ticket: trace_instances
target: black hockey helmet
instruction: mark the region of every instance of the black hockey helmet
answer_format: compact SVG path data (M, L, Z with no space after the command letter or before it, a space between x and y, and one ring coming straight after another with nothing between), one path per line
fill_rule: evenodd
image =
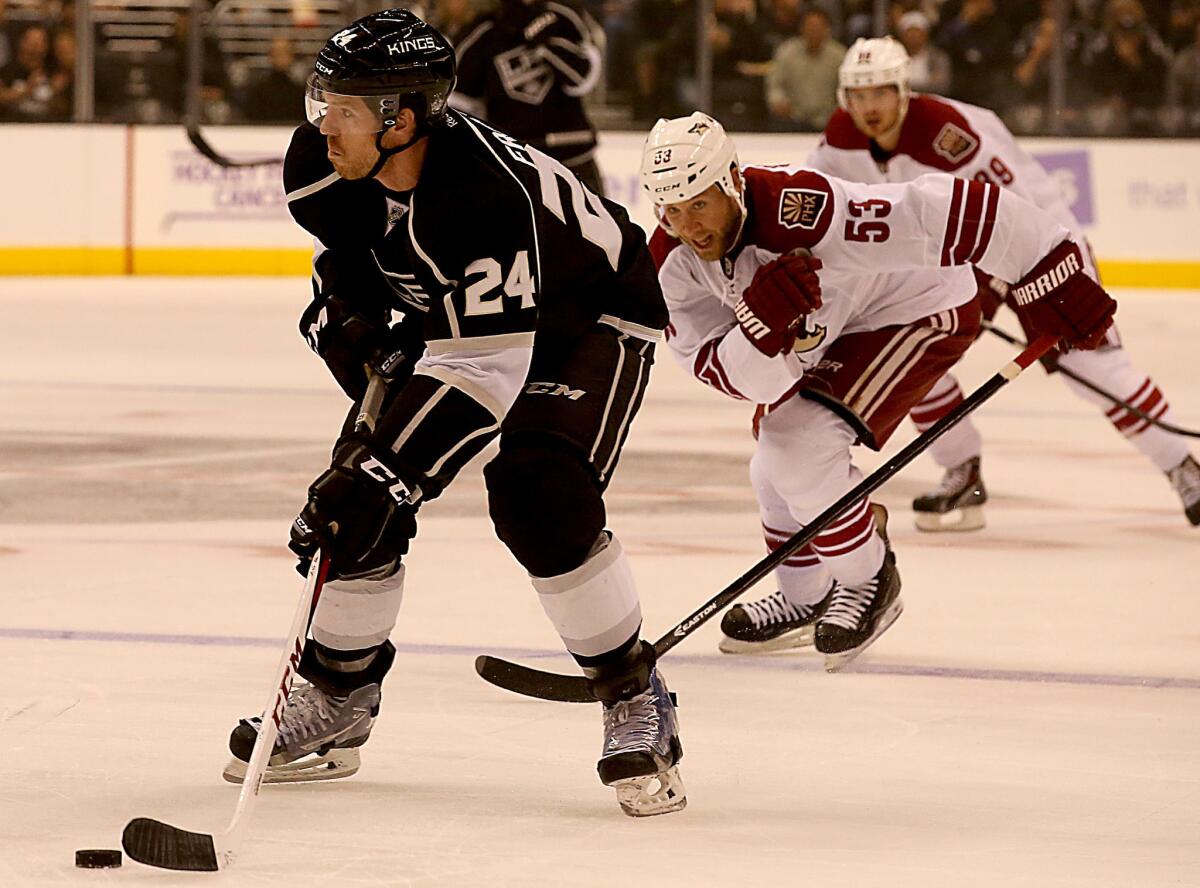
M308 121L319 127L332 105L338 106L342 124L350 131L379 132L393 126L400 108L412 108L422 129L442 116L456 81L456 57L446 37L406 8L395 8L367 15L334 34L319 52L307 84L306 107ZM343 101L352 97L362 102Z

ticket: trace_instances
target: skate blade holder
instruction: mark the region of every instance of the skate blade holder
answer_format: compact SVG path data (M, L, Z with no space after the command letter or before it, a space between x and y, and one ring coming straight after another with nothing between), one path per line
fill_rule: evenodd
M967 532L985 528L986 522L982 506L966 506L943 513L914 511L914 524L917 529L924 532Z
M307 757L287 764L270 765L262 781L267 784L309 782L337 779L352 776L360 769L361 757L358 747L332 749L328 753ZM246 763L235 757L231 759L221 775L228 783L242 784L246 772Z
M856 647L845 651L825 655L824 668L827 673L835 673L840 671L851 663L872 644L893 624L903 611L903 601L898 597L885 610L870 637Z
M790 631L764 642L747 642L723 636L718 645L719 651L726 654L757 655L766 654L803 647L812 647L815 639L815 622Z
M672 766L665 771L652 775L626 778L613 783L621 809L626 814L633 817L653 816L681 810L687 805L686 792L678 771L678 766Z

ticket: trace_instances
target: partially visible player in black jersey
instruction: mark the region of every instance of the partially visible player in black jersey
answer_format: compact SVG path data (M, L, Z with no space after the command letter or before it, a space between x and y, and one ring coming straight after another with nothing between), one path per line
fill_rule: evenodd
M473 114L559 160L579 176L594 193L604 194L601 175L595 160L596 135L583 106L583 98L595 87L601 72L602 29L589 14L570 0L501 0L496 10L480 17L456 44L459 80L450 105Z
M628 813L638 816L676 810L686 803L676 764L681 755L674 706L654 662L653 646L640 640L640 605L628 559L606 524L603 496L647 384L655 345L666 322L665 306L643 233L617 204L592 194L558 160L445 105L455 80L455 56L442 35L405 9L367 15L332 37L318 56L307 88L308 123L295 130L283 170L289 210L315 240L313 301L301 318L301 331L352 399L363 397L368 364L390 380L376 431L355 435L350 418L291 533L291 546L305 564L318 546L332 555L330 576L315 613L299 672L308 682L288 698L268 780L326 779L353 773L379 707L379 687L396 654L389 640L402 601L405 555L417 531L416 510L443 490L468 461L499 435L499 453L484 468L490 515L498 535L529 574L544 609L605 707L605 736L599 770ZM230 780L244 774L258 725L246 719L232 732ZM406 320L389 325L394 310Z

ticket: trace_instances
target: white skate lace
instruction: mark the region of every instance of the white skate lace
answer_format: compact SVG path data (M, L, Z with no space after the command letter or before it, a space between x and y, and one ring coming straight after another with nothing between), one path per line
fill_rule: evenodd
M605 755L640 748L653 750L659 738L661 722L656 693L651 689L626 701L619 701L604 711Z
M763 599L740 605L750 618L755 628L760 628L772 624L805 620L811 613L812 608L799 609L790 602L781 591L777 591Z
M1172 469L1167 473L1170 481L1185 505L1189 506L1200 500L1200 466L1190 455L1178 466Z
M834 591L829 605L821 619L825 622L839 626L849 631L857 631L861 626L863 616L873 601L878 589L878 580L873 578L860 586L843 586L839 584Z
M280 723L279 738L284 743L319 735L335 718L339 701L329 696L314 686L306 684L297 689L289 700Z
M969 460L947 470L937 490L936 495L946 497L954 497L963 492L969 485L974 468L974 460Z

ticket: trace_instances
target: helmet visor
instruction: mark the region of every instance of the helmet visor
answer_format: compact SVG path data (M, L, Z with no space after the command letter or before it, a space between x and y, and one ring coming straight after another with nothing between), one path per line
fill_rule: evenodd
M310 123L328 133L376 133L394 125L398 99L396 95L357 96L341 94L322 89L315 76L310 76L307 85L305 99L306 118Z

